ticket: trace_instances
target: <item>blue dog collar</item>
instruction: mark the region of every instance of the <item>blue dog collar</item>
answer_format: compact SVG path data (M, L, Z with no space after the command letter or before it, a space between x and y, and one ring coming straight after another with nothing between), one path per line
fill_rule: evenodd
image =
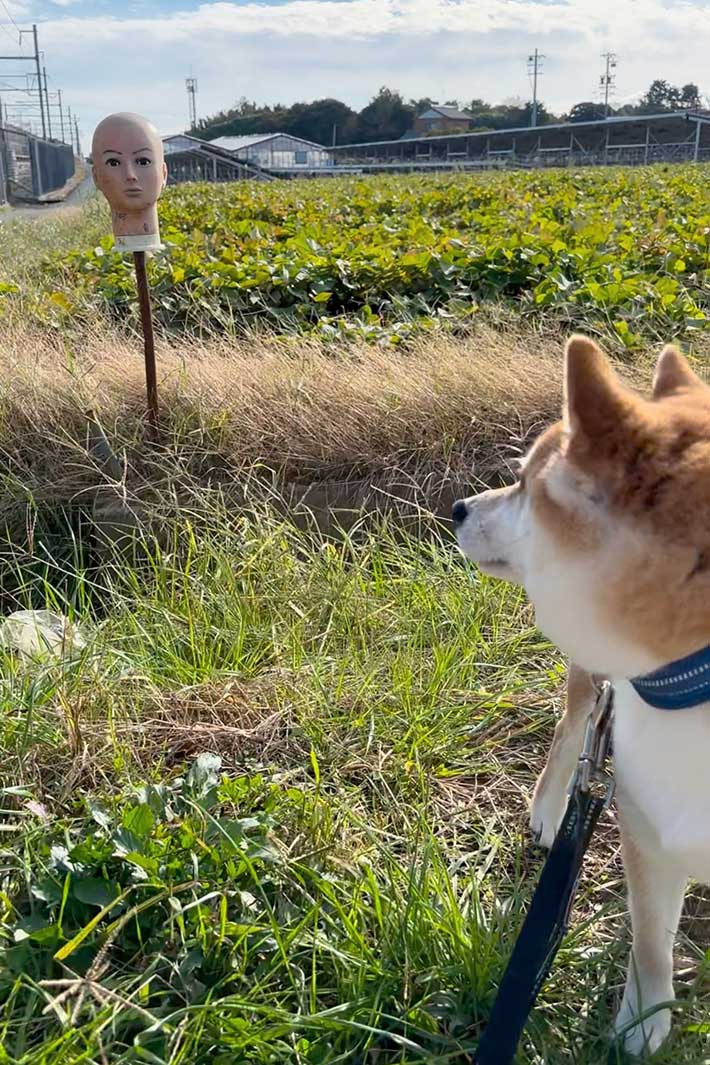
M669 664L651 673L630 679L630 682L637 693L645 702L658 709L667 710L688 709L710 701L710 645L699 651Z

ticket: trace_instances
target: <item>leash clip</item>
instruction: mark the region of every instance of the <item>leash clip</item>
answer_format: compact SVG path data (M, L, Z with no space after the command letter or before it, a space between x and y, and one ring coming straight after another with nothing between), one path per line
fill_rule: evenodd
M568 794L572 795L578 792L588 794L594 787L599 786L603 796L603 810L608 809L614 797L615 787L614 778L605 770L611 744L611 730L613 718L613 688L610 682L604 681L595 684L597 695L595 705L587 721L583 746L575 773Z

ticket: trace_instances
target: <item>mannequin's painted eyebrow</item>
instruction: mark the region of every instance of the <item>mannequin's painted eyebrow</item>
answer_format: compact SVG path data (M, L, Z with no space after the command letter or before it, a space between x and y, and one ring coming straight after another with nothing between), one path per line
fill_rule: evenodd
M134 155L139 153L142 152L150 152L152 149L149 147L144 147L133 152Z
M105 150L104 150L103 154L111 154L122 155L121 151L111 149L107 149Z

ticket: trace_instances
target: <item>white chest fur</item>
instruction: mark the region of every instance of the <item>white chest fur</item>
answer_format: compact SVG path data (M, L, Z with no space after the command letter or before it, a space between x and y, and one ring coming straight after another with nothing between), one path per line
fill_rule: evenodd
M626 800L630 815L637 823L638 830L651 832L653 845L668 853L670 860L686 868L689 876L710 883L710 703L689 710L665 711L650 707L640 699L627 681L617 681L615 687L614 758L620 801Z

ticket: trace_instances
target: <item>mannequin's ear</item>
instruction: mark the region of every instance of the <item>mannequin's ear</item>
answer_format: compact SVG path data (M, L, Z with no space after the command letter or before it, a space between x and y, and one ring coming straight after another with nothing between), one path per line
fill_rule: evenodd
M163 175L163 179L162 188L166 188L168 176L168 171L167 164L163 161L162 169Z

